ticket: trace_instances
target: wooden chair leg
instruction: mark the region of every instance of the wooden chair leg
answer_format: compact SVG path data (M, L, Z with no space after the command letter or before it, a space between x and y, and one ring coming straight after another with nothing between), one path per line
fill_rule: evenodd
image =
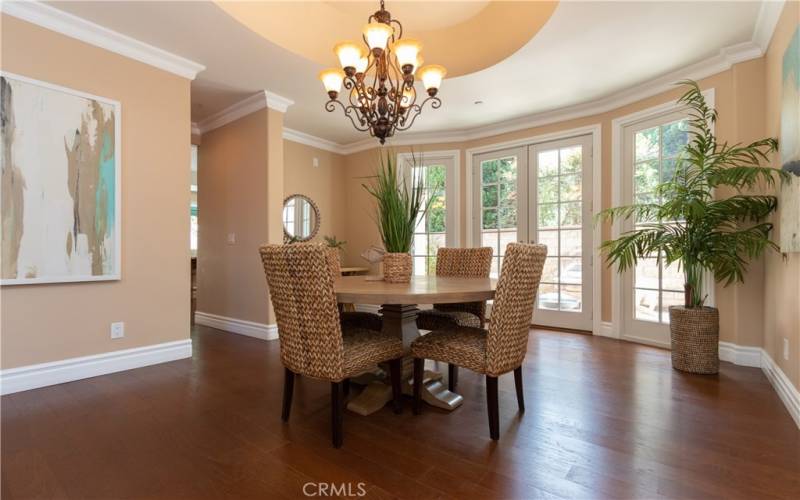
M448 388L451 392L455 391L458 383L458 366L453 364L448 364Z
M486 383L487 403L490 432L490 436L492 440L499 440L499 414L498 391L498 381L497 377L486 375Z
M402 370L402 357L389 361L393 401L393 409L395 414L399 414L402 413L402 388L401 384Z
M514 370L514 376L518 406L520 414L525 412L522 373L522 367L520 366Z
M414 358L413 365L413 413L417 415L421 413L421 396L422 384L424 373L424 359L418 358Z
M285 375L283 392L282 415L281 419L285 422L288 421L290 414L293 395L294 379L295 375L292 371L285 367Z
M343 395L345 399L349 396L350 388L350 380L349 378L342 380L342 385Z
M332 443L334 448L341 448L343 439L342 432L342 407L343 400L341 392L342 384L335 382L331 382L331 413L332 435Z

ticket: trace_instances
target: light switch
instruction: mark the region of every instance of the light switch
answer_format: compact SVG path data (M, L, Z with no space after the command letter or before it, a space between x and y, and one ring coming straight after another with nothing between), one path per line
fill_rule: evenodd
M228 233L227 239L227 243L230 245L234 245L236 242L236 233Z

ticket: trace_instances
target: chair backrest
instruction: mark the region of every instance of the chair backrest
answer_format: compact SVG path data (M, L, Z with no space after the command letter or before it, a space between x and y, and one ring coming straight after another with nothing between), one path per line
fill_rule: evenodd
M510 243L507 247L495 296L487 339L487 375L499 376L520 366L525 356L533 309L547 252L546 245Z
M452 248L440 247L437 252L436 271L436 276L489 278L493 251L492 247L468 248ZM469 312L478 316L483 326L485 318L486 301L468 303L450 304L435 304L436 309L447 311L462 311Z
M343 342L334 288L334 282L330 266L330 253L326 247L320 244L299 243L288 245L264 245L259 249L277 322L282 363L294 372L317 378L335 381L341 380L343 371Z

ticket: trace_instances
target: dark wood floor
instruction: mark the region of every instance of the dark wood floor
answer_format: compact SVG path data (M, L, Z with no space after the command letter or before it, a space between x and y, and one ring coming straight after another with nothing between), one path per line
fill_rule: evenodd
M518 416L512 375L500 379L501 439L496 443L489 440L483 379L462 369L459 390L467 398L463 406L450 414L427 407L421 416L412 416L408 399L403 415L394 415L388 407L369 418L345 412L343 449L332 449L329 436L329 384L302 378L297 381L292 417L288 425L280 422L281 378L278 345L196 326L194 358L2 397L2 499L24 498L301 498L305 482L349 483L355 495L361 482L369 498L800 498L800 433L760 370L723 364L720 376L691 376L672 371L666 350L577 334L532 331L524 370L527 413Z

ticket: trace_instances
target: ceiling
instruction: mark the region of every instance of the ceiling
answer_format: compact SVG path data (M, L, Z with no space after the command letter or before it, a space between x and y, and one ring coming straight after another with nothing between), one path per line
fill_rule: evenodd
M444 105L438 110L426 109L414 125L415 132L438 132L473 128L596 100L717 54L722 48L752 40L761 2L655 2L587 2L561 1L543 27L515 52L485 69L444 80L440 94ZM343 116L323 110L326 97L316 73L335 62L332 54L327 65L303 56L261 36L232 17L213 2L51 2L55 7L207 66L192 83L192 121L199 121L264 89L294 100L286 115L285 126L344 145L364 138ZM487 2L477 2L448 21L447 11L464 2L418 2L393 9L391 0L386 5L407 27L419 18L419 30L441 30L472 19L488 9ZM337 6L343 12L364 18L376 9L378 1ZM263 2L260 7L277 14L274 2ZM307 8L330 8L331 2L320 2ZM459 38L450 41L458 48ZM447 66L448 60L434 61Z

